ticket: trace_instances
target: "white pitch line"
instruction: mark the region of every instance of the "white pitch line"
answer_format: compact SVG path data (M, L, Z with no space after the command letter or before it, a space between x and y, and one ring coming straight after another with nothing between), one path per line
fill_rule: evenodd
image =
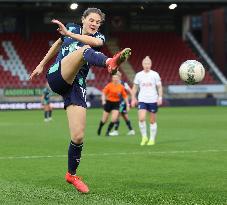
M83 157L90 156L114 156L131 155L141 155L164 154L178 154L203 153L212 153L227 152L227 150L184 150L177 150L175 151L162 151L144 152L127 152L109 153L99 153L83 154ZM40 155L34 156L4 156L0 157L0 160L4 160L21 159L33 159L50 158L65 158L68 156L66 155L46 155L44 156Z

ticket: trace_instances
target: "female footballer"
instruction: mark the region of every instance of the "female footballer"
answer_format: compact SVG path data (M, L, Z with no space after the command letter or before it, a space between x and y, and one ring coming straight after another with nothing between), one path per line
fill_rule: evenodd
M106 132L106 136L109 136L109 134L114 125L118 119L119 113L119 109L121 98L122 97L126 103L127 110L129 110L129 104L127 94L123 85L121 84L120 79L120 72L118 71L117 73L112 76L112 81L105 86L103 90L102 97L102 103L104 107L104 109L101 121L100 121L97 133L99 136L101 133L102 128L107 121L111 112L112 116L111 121L109 124Z
M77 190L83 193L89 193L89 188L76 174L77 168L80 162L82 150L83 146L86 116L86 83L85 81L91 65L94 65L100 67L106 67L111 74L117 71L120 64L126 60L131 55L131 49L127 48L116 54L113 58L109 58L99 51L100 47L104 45L105 37L98 31L105 18L105 14L100 9L94 8L89 8L82 14L82 27L73 23L68 23L65 27L59 20L52 20L52 22L58 25L58 32L62 35L51 47L43 59L32 73L30 77L31 79L35 76L39 75L42 73L47 62L58 53L55 63L50 67L47 73L47 78L49 85L53 92L57 93L63 97L64 101L64 105L67 115L71 139L68 151L68 170L65 176L66 181L71 184L74 185Z

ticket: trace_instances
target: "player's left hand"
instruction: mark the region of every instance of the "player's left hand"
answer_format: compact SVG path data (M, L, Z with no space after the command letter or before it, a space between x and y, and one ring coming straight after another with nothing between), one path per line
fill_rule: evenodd
M65 26L63 26L65 25L58 20L54 19L53 18L52 23L53 23L57 24L59 28L57 30L61 35L68 36L69 32Z

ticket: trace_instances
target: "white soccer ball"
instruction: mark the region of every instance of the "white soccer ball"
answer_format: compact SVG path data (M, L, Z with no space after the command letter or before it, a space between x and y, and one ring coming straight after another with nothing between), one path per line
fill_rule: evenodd
M180 67L179 70L179 74L181 79L186 83L192 85L196 84L200 82L204 79L205 75L205 70L202 64L199 62L195 60L188 60L184 62L183 62Z

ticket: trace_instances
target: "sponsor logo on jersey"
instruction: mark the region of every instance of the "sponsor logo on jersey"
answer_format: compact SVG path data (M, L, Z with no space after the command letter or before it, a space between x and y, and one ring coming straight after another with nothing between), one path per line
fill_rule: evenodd
M146 87L151 87L152 85L152 83L150 82L146 82L148 83L142 83L141 86Z

